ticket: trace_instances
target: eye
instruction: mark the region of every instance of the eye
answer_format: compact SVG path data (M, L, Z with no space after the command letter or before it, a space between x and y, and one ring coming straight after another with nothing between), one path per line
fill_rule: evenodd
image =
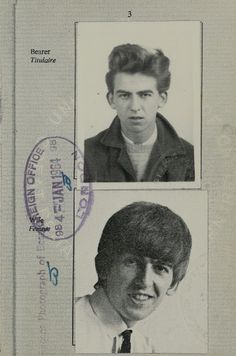
M119 94L119 98L124 99L128 99L129 95L128 93L121 93L123 94Z
M153 266L156 273L168 273L170 272L170 268L168 266L161 264L156 264Z
M131 256L132 257L128 257L124 260L124 264L127 266L133 266L137 264L137 260L136 258Z
M145 93L141 93L141 97L144 98L150 97L153 95L149 92L143 92Z

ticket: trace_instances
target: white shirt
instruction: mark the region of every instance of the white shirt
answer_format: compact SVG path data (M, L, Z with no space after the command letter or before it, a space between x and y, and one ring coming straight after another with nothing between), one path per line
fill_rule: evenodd
M132 144L135 145L141 145L143 146L148 145L152 145L154 144L156 140L158 135L157 131L157 127L156 124L154 130L152 134L145 142L138 144L136 144L125 135L123 131L121 131L123 137L126 143Z
M118 353L124 338L120 335L123 331L128 329L128 327L110 303L103 289L99 288L91 295L87 295L78 299L75 305L75 331L76 351L80 353ZM131 353L153 353L154 349L149 338L142 335L139 331L132 327L131 342Z
M157 138L157 128L155 125L155 128L151 136L149 139L142 143L138 144L136 144L132 141L122 132L122 135L125 141L126 145L127 152L128 154L136 174L137 181L141 181L143 178L149 159L153 146Z

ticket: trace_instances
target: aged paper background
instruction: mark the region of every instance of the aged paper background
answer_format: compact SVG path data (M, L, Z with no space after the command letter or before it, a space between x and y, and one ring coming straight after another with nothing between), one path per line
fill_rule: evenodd
M30 1L18 0L16 6L10 1L2 1L1 6L1 52L3 109L2 134L2 203L1 276L2 288L1 327L1 351L3 355L37 355L41 354L70 355L74 354L71 337L72 312L71 308L72 294L71 277L72 273L71 240L68 244L51 241L46 242L47 257L60 269L60 284L55 288L48 283L47 320L47 339L37 320L38 296L38 284L37 275L39 268L36 258L36 235L29 232L29 220L26 214L23 198L23 177L26 160L33 147L41 137L58 135L67 137L73 141L74 57L74 21L142 21L195 20L203 22L203 87L202 128L202 189L208 191L209 213L209 332L208 355L232 355L236 354L235 281L235 239L233 225L235 206L235 181L234 177L236 136L235 115L235 48L236 28L235 24L236 6L234 1L199 0L153 1ZM57 61L55 65L49 66L29 65L30 48L49 48ZM133 16L128 18L128 10L132 11Z

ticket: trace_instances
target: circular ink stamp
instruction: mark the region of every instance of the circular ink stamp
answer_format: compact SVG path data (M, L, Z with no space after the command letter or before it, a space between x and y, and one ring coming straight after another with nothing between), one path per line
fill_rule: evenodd
M35 231L48 239L57 241L71 238L83 225L90 212L93 202L93 193L91 183L83 183L83 170L84 162L82 153L76 145L68 139L59 136L45 137L37 143L32 150L26 162L24 174L24 194L25 204L30 223L29 227L29 231Z

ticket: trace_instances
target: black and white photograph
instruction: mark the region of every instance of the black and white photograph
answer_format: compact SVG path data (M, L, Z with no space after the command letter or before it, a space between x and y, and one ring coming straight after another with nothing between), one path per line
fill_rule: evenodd
M94 203L87 223L81 231L76 241L75 250L75 281L74 316L76 352L81 353L204 353L207 349L207 192L175 191L170 192L112 191L96 191L94 198Z
M114 23L77 23L76 94L77 142L84 155L84 182L92 182L100 188L124 189L125 185L131 188L199 188L200 180L200 169L201 89L201 23L188 21L180 22Z

